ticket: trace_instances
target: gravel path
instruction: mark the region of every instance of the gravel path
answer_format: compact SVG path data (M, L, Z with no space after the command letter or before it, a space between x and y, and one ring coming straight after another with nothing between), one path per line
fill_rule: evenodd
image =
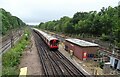
M25 53L23 53L19 67L19 68L26 67L28 68L27 75L42 75L42 68L39 57L35 44L34 38L35 37L31 36L31 41L32 43L31 52L30 49L25 49L27 50L23 52Z

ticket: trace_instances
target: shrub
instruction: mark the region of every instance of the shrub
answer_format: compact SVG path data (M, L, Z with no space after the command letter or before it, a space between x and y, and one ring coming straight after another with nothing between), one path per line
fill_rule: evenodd
M100 68L102 68L103 70L104 62L99 62Z
M100 39L101 40L105 41L109 41L109 37L107 35L103 34L102 35Z

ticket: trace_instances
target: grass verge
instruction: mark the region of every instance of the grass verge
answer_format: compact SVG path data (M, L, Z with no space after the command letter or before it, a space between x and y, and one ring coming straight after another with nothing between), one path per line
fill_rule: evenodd
M18 64L20 64L20 59L22 55L22 53L24 50L27 44L28 45L30 43L28 38L28 40L25 40L25 36L24 34L16 45L13 46L15 47L13 47L5 53L2 55L2 77L6 77L7 74L7 76L10 75L18 76L19 74ZM26 33L30 34L27 28L25 31L25 33Z

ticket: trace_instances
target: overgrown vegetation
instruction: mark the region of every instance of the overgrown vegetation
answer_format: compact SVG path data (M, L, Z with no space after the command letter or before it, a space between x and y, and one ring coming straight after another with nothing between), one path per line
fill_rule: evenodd
M2 19L2 26L1 24L2 28L1 26L2 29L0 29L1 34L0 32L0 34L4 35L9 32L9 31L13 29L20 28L26 25L22 20L15 16L12 16L11 13L5 11L4 9L0 8L0 16Z
M3 77L5 77L7 74L7 76L10 75L18 76L19 74L18 64L20 63L20 59L22 55L22 53L24 50L26 46L26 45L30 43L28 38L28 40L24 39L26 38L25 35L23 35L19 42L15 45L14 46L13 48L12 48L2 55L2 64L3 68L2 69L2 73ZM30 33L28 29L25 29L25 33L23 34L28 33L26 34L30 35Z
M53 31L60 32L65 34L68 33L66 34L76 35L85 36L87 35L96 37L100 37L102 40L111 42L112 43L118 46L119 48L120 46L120 6L113 7L115 8L108 6L110 7L106 8L103 7L100 12L95 11L85 12L78 12L74 14L73 18L70 18L66 16L63 17L59 20L55 20L44 23L40 23L38 27L42 29Z
M104 63L105 62L99 62L100 68L103 69Z

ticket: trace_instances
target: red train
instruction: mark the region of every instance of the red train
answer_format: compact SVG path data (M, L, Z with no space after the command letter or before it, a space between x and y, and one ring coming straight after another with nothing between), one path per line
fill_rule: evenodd
M51 36L48 34L38 29L34 28L33 29L34 31L40 34L41 37L46 43L49 47L51 49L58 49L58 45L59 41L58 39L52 36Z

